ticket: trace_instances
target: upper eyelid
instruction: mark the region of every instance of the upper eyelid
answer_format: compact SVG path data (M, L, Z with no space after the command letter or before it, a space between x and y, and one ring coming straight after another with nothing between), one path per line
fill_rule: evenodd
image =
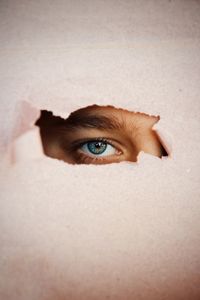
M105 142L117 148L117 147L116 143L121 145L121 143L120 142L116 140L111 138L99 137L96 137L92 138L88 138L76 140L76 141L71 143L73 148L74 147L80 146L88 142L96 141L100 141Z
M71 152L75 151L79 148L86 143L94 141L103 141L109 144L114 147L118 150L122 151L122 150L119 146L118 148L118 144L120 144L122 148L122 144L118 141L114 139L105 137L96 137L92 138L87 138L75 140L75 141L68 144L69 143L66 143L63 145L66 151Z

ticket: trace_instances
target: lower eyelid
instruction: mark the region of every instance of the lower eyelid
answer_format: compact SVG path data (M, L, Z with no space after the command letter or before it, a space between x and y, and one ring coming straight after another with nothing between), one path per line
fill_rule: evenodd
M108 163L120 161L119 160L120 155L116 155L100 156L91 156L79 151L78 151L77 155L75 159L77 160L76 163L91 163L89 164L96 162L102 162Z
M80 152L76 155L75 159L75 163L79 163L79 164L83 163L87 164L89 163L93 163L95 161L106 161L108 160L104 157L95 157L95 156L93 157Z

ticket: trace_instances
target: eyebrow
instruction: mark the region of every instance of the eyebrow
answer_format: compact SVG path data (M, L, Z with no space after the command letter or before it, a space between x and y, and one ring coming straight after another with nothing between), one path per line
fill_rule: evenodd
M65 120L64 127L71 130L74 130L82 128L92 129L111 130L115 129L120 130L118 129L122 128L122 124L112 116L113 117L109 117L97 114L95 115L85 113L82 111L83 112L78 113L80 112L72 113L69 117L69 118Z

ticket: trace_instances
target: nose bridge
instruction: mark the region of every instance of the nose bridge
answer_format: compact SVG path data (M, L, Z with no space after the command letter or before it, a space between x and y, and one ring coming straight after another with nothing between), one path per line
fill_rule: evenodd
M140 140L139 136L141 135L139 128L138 128L134 125L129 124L129 127L126 123L126 127L124 130L123 134L125 135L126 147L126 160L128 161L135 162L137 161L137 157L139 153L141 150Z
M142 134L139 128L135 128L135 130L130 130L129 139L130 149L131 149L129 153L129 160L132 161L136 161L140 151L142 150L142 142L141 140Z
M137 161L137 157L141 151L157 156L162 157L161 144L157 134L152 128L154 124L158 122L159 118L160 117L150 116L146 115L136 114L134 120L129 119L129 123L126 123L126 128L129 151L128 152L128 158L126 158L130 161Z
M140 151L141 151L140 140L141 132L140 134L141 128L141 118L140 114L126 111L126 113L125 114L122 110L120 113L120 122L122 126L121 127L122 132L121 133L124 138L125 143L126 147L125 154L126 152L125 158L126 156L125 160L133 162L137 162L137 157Z

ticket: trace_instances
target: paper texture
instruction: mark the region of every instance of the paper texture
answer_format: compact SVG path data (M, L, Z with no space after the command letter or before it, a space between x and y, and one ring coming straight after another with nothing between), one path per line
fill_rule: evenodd
M199 280L200 246L199 232L200 166L199 150L200 140L200 109L199 92L200 64L200 1L166 1L146 0L104 1L41 1L9 0L0 2L1 79L0 146L1 152L0 223L0 298L7 300L59 300L63 299L100 300L108 299L123 300L154 300L167 299L196 300L200 298ZM38 132L34 125L41 109L53 111L55 115L66 117L74 110L91 104L110 105L161 116L157 129L172 150L170 157L163 160L141 153L138 164L126 163L98 166L87 165L73 166L44 156L38 141Z

